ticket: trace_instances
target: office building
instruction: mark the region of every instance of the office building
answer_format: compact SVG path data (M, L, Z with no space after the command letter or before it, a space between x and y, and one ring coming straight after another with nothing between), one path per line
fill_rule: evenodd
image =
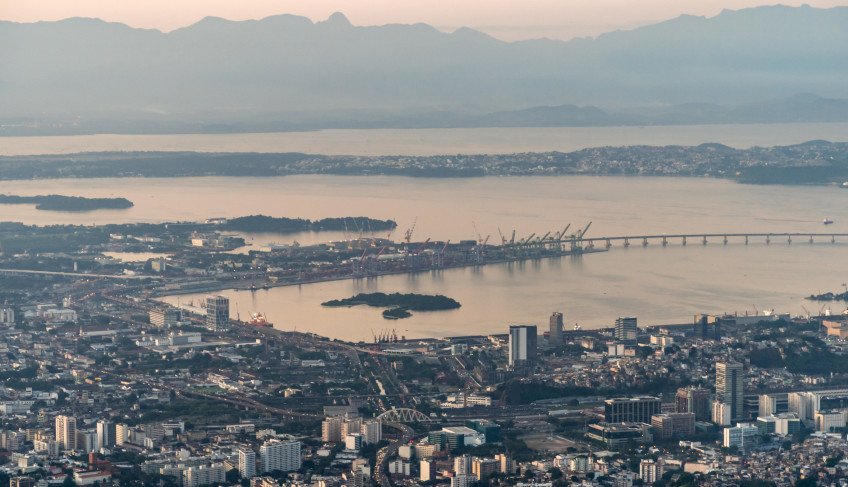
M723 446L727 448L735 447L742 451L747 451L759 444L760 436L760 431L755 425L746 423L740 423L733 427L728 427L724 428L724 435Z
M178 308L166 307L168 308L156 309L149 312L149 321L151 325L159 327L169 327L177 325L178 323L182 321L182 311Z
M256 476L256 454L251 448L240 448L238 451L238 467L239 473L242 478L248 479Z
M743 367L741 363L724 361L716 363L716 400L722 402L730 407L730 418L733 422L744 418L744 378Z
M801 422L795 413L782 413L777 415L761 416L757 418L756 424L759 429L761 434L766 435L771 434L775 434L783 436L789 436L800 432L801 426Z
M694 413L696 421L709 421L711 417L710 402L710 391L707 389L692 387L678 389L676 395L676 412L681 413Z
M104 448L108 449L114 447L116 443L115 437L116 433L115 423L107 420L99 420L96 424L96 443L95 445L97 450Z
M717 425L722 426L728 426L732 424L731 415L731 410L730 406L726 404L719 401L714 401L712 409L712 422Z
M614 398L604 401L605 423L615 423L634 422L650 424L652 416L661 413L661 402L660 398L651 396L640 396L642 397L624 398Z
M95 429L84 429L86 430L77 429L76 449L86 453L97 451L96 445L97 437Z
M789 409L788 404L788 393L773 393L771 394L761 394L758 398L758 416L766 416L788 412Z
M719 317L708 315L700 314L695 316L693 333L695 338L706 340L721 340L721 320Z
M549 344L552 346L560 346L563 342L563 314L560 312L555 312L550 316L549 327Z
M824 410L816 412L814 418L816 431L829 433L841 431L846 425L845 414L841 411L826 411Z
M614 336L617 341L629 344L636 344L638 331L637 321L637 317L620 317L616 319L614 329Z
M536 360L537 344L537 327L534 325L512 325L509 329L509 365L511 368L532 367Z
M55 419L55 439L59 449L62 450L73 450L77 448L77 425L76 418L70 416L58 415Z
M216 296L208 296L206 302L206 327L213 331L227 329L229 322L229 299L223 296L218 295Z
M125 424L119 423L115 425L115 445L122 445L126 443L130 442L130 427Z
M612 449L632 442L643 443L652 441L653 437L650 425L643 423L594 423L587 426L586 436L596 441L602 442Z
M660 439L670 439L676 437L685 437L694 434L695 430L695 413L665 413L652 416L651 420L651 424L654 429L654 437Z
M36 487L36 479L32 477L26 476L19 476L17 477L11 477L9 485L11 487Z
M298 470L301 468L301 443L297 441L292 441L284 442L277 440L272 440L267 442L260 447L260 460L262 468L262 473L276 471L280 471L284 472Z
M512 461L510 455L505 453L498 454L494 457L499 463L499 473L513 473L512 466Z

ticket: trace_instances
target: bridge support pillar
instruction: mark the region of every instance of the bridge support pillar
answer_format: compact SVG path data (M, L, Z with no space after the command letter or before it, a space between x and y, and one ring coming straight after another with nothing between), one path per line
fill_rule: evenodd
M812 234L809 238L809 243L812 244L814 243L814 240Z
M664 247L668 245L667 239L664 235L662 239L662 244Z
M770 243L770 236L766 236L766 244L769 245Z
M643 247L647 246L648 244L648 240L647 238L643 238L643 242L642 243Z
M746 234L744 242L746 246L747 245L749 244L749 238Z
M727 245L728 243L728 239L726 235L723 238L723 245Z
M685 246L686 246L687 242L686 236L683 236L682 239L682 245Z
M787 239L787 244L791 244L792 242L791 236L788 236Z
M624 238L624 244L623 242L624 247L629 247L630 245L629 239L628 238Z
M612 244L610 239L607 239L605 243L606 248L608 249L612 247Z
M707 243L707 237L705 236L703 236L702 243L702 245L707 245L708 241Z
M835 244L835 236L832 236L831 239L831 243L834 244Z

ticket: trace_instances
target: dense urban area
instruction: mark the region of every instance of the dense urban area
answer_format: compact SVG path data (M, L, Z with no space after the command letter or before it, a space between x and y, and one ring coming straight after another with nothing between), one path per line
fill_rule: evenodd
M33 156L0 156L0 179L10 180L23 179L112 177L275 176L306 174L361 175L394 175L428 177L461 177L539 175L623 175L716 177L758 184L841 184L848 179L848 144L823 141L810 141L799 145L737 149L720 144L704 144L696 146L638 146L590 148L567 153L555 152L500 154L422 156L330 156L288 153L120 152Z
M0 225L1 400L0 469L13 487L144 485L193 487L216 484L254 486L404 486L567 485L604 486L657 485L842 485L848 481L846 422L848 415L848 320L825 305L801 317L756 311L749 314L709 315L694 309L691 322L644 327L623 308L619 320L600 330L565 329L563 313L548 310L533 324L504 323L491 335L408 340L387 331L359 343L276 329L260 314L233 319L228 298L214 294L217 289L262 287L454 266L592 253L587 226L569 232L569 227L541 236L500 235L492 245L488 237L454 243L413 240L414 224L400 242L354 235L367 229L395 229L394 222L356 218L315 221L253 217L190 223L34 227L10 223ZM231 231L257 229L348 228L352 239L312 246L288 245L242 252L243 239ZM396 311L457 308L461 304L445 296L373 294L344 297L325 305L397 306ZM158 300L163 294L210 291L204 303L172 307ZM111 253L151 253L147 260L124 262ZM840 293L823 297L839 302Z

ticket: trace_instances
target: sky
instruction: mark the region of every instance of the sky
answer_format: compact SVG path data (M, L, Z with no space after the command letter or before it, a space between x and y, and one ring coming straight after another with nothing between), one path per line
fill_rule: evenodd
M628 29L672 18L684 14L714 16L724 9L736 9L777 3L773 1L751 0L0 0L0 19L24 22L61 19L71 17L94 17L127 24L135 27L152 28L167 31L191 24L207 16L216 16L234 20L255 19L286 13L305 16L315 21L323 20L336 11L344 13L354 25L380 25L390 23L427 23L447 32L463 26L471 27L503 40L515 40L546 37L557 39L591 36L618 29ZM797 6L804 4L824 8L848 4L848 0L780 1L785 5Z

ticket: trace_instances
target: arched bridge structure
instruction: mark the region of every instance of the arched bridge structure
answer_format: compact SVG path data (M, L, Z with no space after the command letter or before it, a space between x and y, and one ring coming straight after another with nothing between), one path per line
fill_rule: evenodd
M433 422L432 418L414 409L406 408L394 408L383 413L376 417L377 419L382 422L404 423L427 422Z

